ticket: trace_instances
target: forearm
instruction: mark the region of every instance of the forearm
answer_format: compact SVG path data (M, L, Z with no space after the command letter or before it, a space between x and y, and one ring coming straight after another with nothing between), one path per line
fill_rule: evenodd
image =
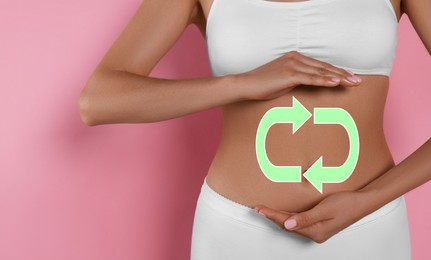
M237 86L237 79L233 74L220 77L200 78L176 80L147 77L122 71L110 71L102 73L95 74L90 78L80 96L79 103L81 116L87 125L95 125L119 123L138 123L155 122L174 118L239 101L244 99Z
M430 139L409 156L397 165L358 191L364 194L367 199L366 203L367 205L366 211L372 211L382 206L392 200L425 183L431 179L431 139Z

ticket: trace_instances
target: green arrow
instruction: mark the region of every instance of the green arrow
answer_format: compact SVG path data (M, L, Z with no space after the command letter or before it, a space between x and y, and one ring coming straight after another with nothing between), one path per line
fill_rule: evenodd
M259 166L266 177L270 180L276 182L301 182L301 166L277 166L272 164L266 154L265 142L267 133L272 125L278 123L293 123L292 132L293 135L311 116L310 112L292 95L292 107L274 107L268 110L262 117L257 129L256 140L256 154Z
M354 120L348 112L341 108L314 108L314 124L340 124L345 128L348 134L350 147L348 156L345 162L340 167L323 167L322 164L323 158L322 156L302 175L321 193L323 193L323 183L339 183L345 181L352 174L357 162L359 154L359 134Z

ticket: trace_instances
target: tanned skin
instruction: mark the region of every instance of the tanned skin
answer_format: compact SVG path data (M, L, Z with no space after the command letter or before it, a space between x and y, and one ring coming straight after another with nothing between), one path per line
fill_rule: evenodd
M174 118L220 106L223 113L223 132L220 144L207 176L208 185L224 196L258 211L282 227L286 219L295 219L298 226L286 232L294 232L321 243L357 220L399 196L431 180L431 138L400 164L395 165L383 132L383 114L390 79L383 75L355 75L361 82L350 82L352 76L349 72L293 51L248 72L215 77L173 80L149 77L150 72L191 23L196 25L204 38L207 17L213 0L145 0L93 72L82 92L78 103L82 121L90 127L105 124L155 122ZM343 183L325 183L322 195L304 177L301 183L274 183L263 175L257 162L254 145L258 123L265 112L274 106L291 106L292 96L296 97L310 112L315 107L342 107L351 114L358 128L361 148L357 165L352 175ZM344 129L335 125L315 125L309 119L293 137L290 124L277 124L271 127L266 140L266 149L269 158L274 165L297 165L306 170L322 155L325 159L324 165L337 166L343 164L349 150L349 141ZM406 13L427 50L431 53L431 0L395 0L390 0L399 20ZM337 78L339 82L332 82L331 78Z

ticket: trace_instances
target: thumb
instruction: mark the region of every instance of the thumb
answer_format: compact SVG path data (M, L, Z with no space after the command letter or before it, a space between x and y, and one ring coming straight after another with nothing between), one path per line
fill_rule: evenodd
M324 213L317 209L319 208L312 208L310 210L295 214L284 221L284 227L289 230L295 230L303 228L312 225L325 219Z

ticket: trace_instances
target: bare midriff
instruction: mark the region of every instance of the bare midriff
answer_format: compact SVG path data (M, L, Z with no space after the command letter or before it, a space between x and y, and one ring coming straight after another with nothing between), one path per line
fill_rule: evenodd
M383 115L389 84L389 78L382 75L357 75L363 80L358 87L346 87L338 86L334 88L300 85L287 94L271 100L255 101L243 101L222 106L223 126L221 140L206 177L208 185L222 195L236 202L252 208L259 203L272 208L292 212L299 212L312 207L325 197L335 192L359 190L395 165L386 141L383 128ZM258 125L265 112L275 106L292 107L292 95L312 113L315 107L337 107L345 109L352 116L358 129L360 149L359 156L355 169L348 179L340 183L323 183L323 194L302 176L302 182L273 182L264 175L257 161L255 144ZM339 166L344 163L349 153L349 138L345 128L338 124L314 124L312 116L299 130L292 134L292 124L280 123L272 125L267 133L265 149L268 157L272 164L282 166L301 166L304 173L319 157L323 155L323 166Z
M389 77L382 75L355 74L363 80L358 87L345 87L339 86L334 88L300 85L287 94L271 100L259 101L245 101L229 104L222 107L223 125L221 140L206 177L208 185L222 195L236 202L252 208L259 203L272 208L292 212L298 212L311 208L326 196L339 191L351 191L360 189L394 166L394 162L386 141L383 128L383 115L389 84ZM345 109L354 119L359 135L359 156L355 169L348 179L340 183L324 183L322 194L303 176L301 182L273 182L264 175L257 161L255 144L258 125L264 113L272 107L281 106L288 107L292 106L292 95L312 113L315 107L337 107ZM339 124L314 124L311 117L298 131L292 134L292 124L275 124L268 130L265 147L267 155L272 164L280 166L302 166L302 173L311 166L319 157L323 155L323 166L341 166L345 161L349 152L349 138L345 129ZM200 0L207 18L212 0ZM398 17L400 19L399 1L391 0ZM279 2L298 2L304 0L273 0Z

